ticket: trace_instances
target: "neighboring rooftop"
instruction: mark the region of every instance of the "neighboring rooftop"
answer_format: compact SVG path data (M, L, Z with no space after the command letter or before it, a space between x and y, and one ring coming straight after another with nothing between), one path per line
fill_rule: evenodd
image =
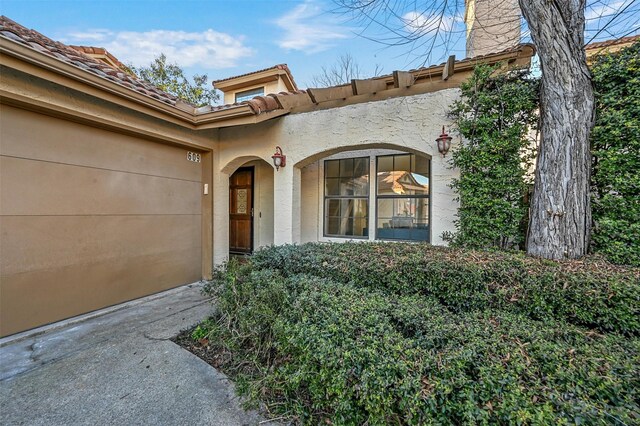
M610 47L623 45L625 47L634 43L640 40L640 35L636 35L632 36L629 36L616 39L603 41L601 42L597 42L591 43L585 46L585 50L589 51L599 49L609 48Z

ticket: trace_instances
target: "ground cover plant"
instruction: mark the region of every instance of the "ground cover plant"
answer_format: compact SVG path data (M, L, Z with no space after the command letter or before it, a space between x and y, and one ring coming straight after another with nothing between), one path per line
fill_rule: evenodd
M241 393L264 403L273 416L290 418L301 424L636 424L640 421L640 326L639 322L640 270L612 265L597 258L567 262L541 261L510 252L495 253L434 247L424 244L367 243L317 244L282 246L259 250L248 262L232 262L220 269L206 290L216 297L216 314L192 331L187 345L235 379Z

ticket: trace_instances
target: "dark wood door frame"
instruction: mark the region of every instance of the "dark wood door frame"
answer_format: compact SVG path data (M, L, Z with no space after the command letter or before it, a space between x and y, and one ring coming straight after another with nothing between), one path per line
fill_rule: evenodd
M229 252L232 254L249 254L253 252L254 246L254 200L255 178L255 170L253 165L248 167L239 167L231 176L229 187ZM234 204L233 196L237 195L233 190L242 189L247 189L248 186L249 191L247 214L238 214L232 211ZM248 217L249 223L249 239L247 247L238 247L238 235L233 234L238 230L233 228L232 221L237 220L247 220ZM235 185L234 178L235 174L249 172L250 176L250 185Z

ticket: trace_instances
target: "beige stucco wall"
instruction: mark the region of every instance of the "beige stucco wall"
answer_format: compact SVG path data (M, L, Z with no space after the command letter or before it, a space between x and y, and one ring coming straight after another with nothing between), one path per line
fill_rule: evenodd
M186 161L186 149L2 105L0 117L0 335L9 334L198 280L202 277L202 192L203 164Z
M465 15L466 31L466 57L474 57L499 52L520 44L521 26L521 12L517 0L503 0L499 1L485 0L466 0L466 11Z
M443 244L441 237L443 231L451 231L458 205L449 183L458 173L447 166L448 157L444 159L437 150L435 139L441 132L442 126L451 123L446 116L450 104L459 96L459 89L448 89L437 92L291 115L255 125L221 129L219 133L218 157L214 166L218 172L214 205L214 260L217 264L226 258L228 249L228 187L228 176L245 162L259 158L270 164L276 145L280 145L287 156L287 166L274 173L274 243L312 241L317 239L320 210L318 206L319 185L311 183L320 172L317 160L344 151L382 149L419 153L431 157L431 194L432 212L431 231L433 244ZM227 238L217 238L224 232Z

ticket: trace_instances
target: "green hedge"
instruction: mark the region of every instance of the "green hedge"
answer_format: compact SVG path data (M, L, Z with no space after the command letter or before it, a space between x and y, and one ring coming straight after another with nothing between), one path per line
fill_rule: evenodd
M259 269L279 269L284 275L303 273L372 289L389 290L396 294L421 294L431 296L452 311L461 312L491 308L498 308L526 315L531 319L546 320L561 320L577 325L635 335L640 334L640 269L612 265L597 258L590 258L580 261L553 262L531 258L516 252L488 252L436 247L426 244L352 243L316 244L297 246L278 246L257 252L251 262Z
M596 102L596 121L592 136L593 167L592 172L592 189L593 217L595 225L592 239L594 251L604 255L613 262L640 266L640 41L618 52L598 56L592 68Z
M535 320L523 302L509 301L492 305L493 286L505 287L496 280L510 270L523 277L540 272L531 265L549 272L555 268L553 263L530 263L526 259L511 255L429 249L421 245L389 244L313 244L296 247L286 246L259 251L251 261L242 264L232 263L220 271L207 290L217 297L217 315L197 329L194 337L201 338L208 331L208 343L225 356L221 367L237 381L240 391L264 402L274 416L289 416L304 424L577 424L638 424L640 420L640 341L637 337L591 329L555 320L552 311L545 311L545 321ZM468 272L468 284L488 280L484 302L463 301L466 297L456 298L448 287L442 287L451 294L443 298L433 291L412 292L403 274L386 274L411 262L432 267L432 276L436 276L436 264L443 277L454 277L460 284ZM559 277L599 272L598 279L610 274L636 279L626 282L637 286L637 271L613 268L607 273L607 264L555 264ZM471 298L483 292L474 283L461 290ZM564 284L579 286L578 280L549 280L562 289ZM421 261L420 252L427 250L422 257L436 258L433 263ZM529 290L527 300L538 301Z

